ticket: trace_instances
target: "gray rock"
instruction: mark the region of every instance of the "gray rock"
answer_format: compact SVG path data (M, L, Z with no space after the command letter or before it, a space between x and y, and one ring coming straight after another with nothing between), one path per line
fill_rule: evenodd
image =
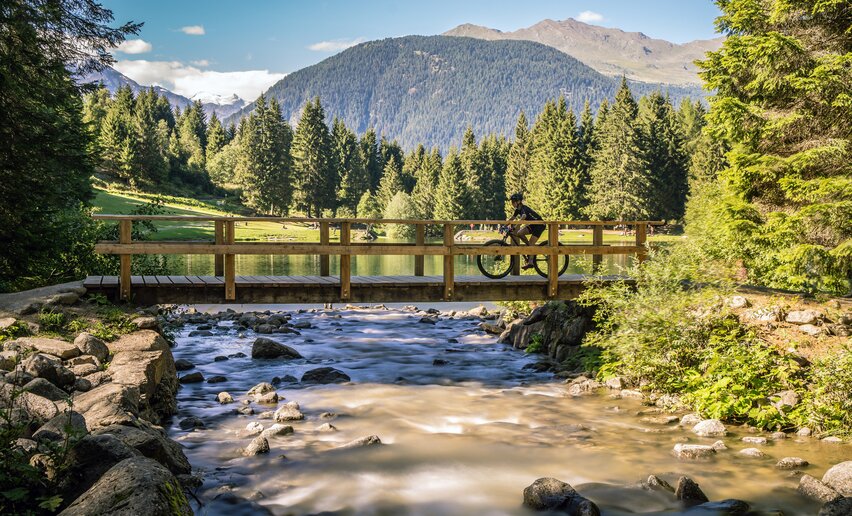
M178 380L171 351L167 349L142 351L132 350L116 351L107 370L113 383L139 388L141 397L140 415L155 423L159 423L161 417L176 413L177 409L176 395L178 387ZM143 332L155 335L159 338L158 334L146 330Z
M696 482L689 477L683 476L678 479L678 480L675 490L675 497L683 502L688 506L696 505L708 502L710 501Z
M836 436L829 436L824 438L823 439L822 437L821 442L832 444L839 444L844 443L842 439Z
M220 392L217 396L217 401L221 404L226 404L233 403L234 401L233 397L228 393L223 391L224 392Z
M825 504L820 510L817 516L849 516L852 512L852 497L842 497L844 498L839 498Z
M276 405L279 400L279 395L274 391L254 396L254 401L259 404Z
M140 330L132 333L123 335L117 340L107 344L111 353L118 353L124 351L138 351L142 352L157 351L170 351L168 343L159 333L149 330Z
M61 442L67 439L72 439L81 438L88 433L85 420L81 414L73 411L68 411L52 418L38 429L32 436L36 441L40 442L44 441Z
M57 386L61 387L73 384L75 379L74 373L64 367L58 359L50 355L38 353L24 359L18 367L25 373L37 378L43 378Z
M251 406L247 405L244 405L236 410L237 413L243 415L252 415L256 412L254 410Z
M691 460L700 459L707 459L715 456L716 450L714 447L705 445L695 445L678 443L674 446L673 453L679 459Z
M719 451L727 450L728 448L725 443L721 440L718 440L712 444L711 447L718 452Z
M641 483L640 485L643 489L655 491L666 491L672 493L674 493L675 490L669 483L655 475L650 475L646 481Z
M138 329L143 330L155 330L159 328L159 322L156 317L145 316L143 317L137 317L130 322L135 325Z
M764 307L753 311L747 316L754 320L765 322L776 322L782 320L782 310L778 307Z
M325 423L316 428L317 433L318 432L333 432L338 431L336 427L329 423Z
M823 332L823 328L810 324L806 324L798 327L800 331L806 334L813 336L820 336Z
M108 359L109 353L109 348L105 343L96 337L88 333L84 332L75 337L74 344L77 347L81 354L87 355L91 355L97 358L99 362L104 362Z
M87 392L75 394L73 398L73 407L85 417L87 426L92 432L96 427L115 425L135 425L139 414L140 394L137 387L112 383L106 383Z
M146 457L153 459L167 468L174 474L187 474L191 472L191 466L180 444L168 438L165 432L162 428L140 420L139 425L135 427L118 425L97 429L94 433L98 435L112 435L126 445L134 449Z
M278 358L285 358L290 359L303 358L296 350L291 347L284 345L264 337L259 337L254 342L252 346L252 358L261 358L265 359Z
M754 458L763 458L767 456L764 452L756 448L746 448L739 451L738 453L741 455Z
M200 383L204 381L204 375L200 372L193 372L183 376L179 378L180 384Z
M785 432L777 431L778 432L773 432L770 437L774 440L784 440L788 437L787 436Z
M185 359L179 359L175 361L175 366L177 371L186 371L191 369L195 367L195 365L189 361Z
M797 432L797 435L800 436L804 437L811 436L812 432L810 428L802 427L804 428L800 428Z
M205 426L204 422L199 418L195 416L190 416L183 419L179 422L179 427L183 430L191 430L197 428L204 428Z
M606 380L605 385L609 388L615 390L621 390L625 387L623 381L621 377L614 377Z
M740 516L749 514L750 508L749 504L741 500L730 499L714 502L706 502L692 507L684 514L691 515L695 514L697 515L704 514L716 516L724 515L729 516Z
M418 321L421 323L435 325L437 322L437 317L428 317L424 316Z
M92 487L73 502L70 506L60 513L63 516L86 516L94 514L116 514L156 516L191 515L192 511L179 483L172 473L152 459L144 457L134 457L123 460L108 470Z
M13 317L0 317L0 330L6 330L16 324L17 320Z
M264 428L262 424L257 422L251 422L239 433L243 436L253 436L261 434L263 432Z
M270 449L268 441L265 437L259 436L250 442L250 443L243 451L243 456L253 456L261 454L269 453Z
M770 401L773 407L782 412L790 408L796 407L800 401L799 395L794 390L786 390L774 394L770 396Z
M532 484L524 489L523 496L523 506L538 511L557 511L572 515L593 516L600 516L600 511L596 505L576 492L571 485L554 478L539 478Z
M227 378L225 376L219 375L215 375L207 379L207 383L210 384L222 383L227 382Z
M807 474L803 474L800 480L797 490L802 495L822 503L827 503L838 498L843 497L837 491L823 482Z
M262 431L260 435L263 437L268 439L272 437L282 436L292 434L294 431L292 426L275 423L268 428Z
M58 486L63 499L67 503L72 502L94 485L108 470L124 460L140 456L139 452L126 445L113 435L105 434L101 435L88 435L82 438L75 446L70 449L67 462L69 466Z
M767 444L768 440L764 437L752 436L747 436L740 439L745 443L763 445Z
M736 309L745 308L750 306L750 302L746 298L742 296L733 296L727 300L727 305L731 308Z
M727 431L724 425L717 419L708 419L700 422L693 427L692 431L697 435L704 437L722 437L727 435Z
M91 364L84 364L71 367L70 370L72 373L79 377L84 377L95 373L100 371L99 367Z
M301 380L302 383L322 384L341 383L351 381L351 378L343 372L330 367L322 367L305 372Z
M67 392L55 386L54 384L43 378L35 378L23 386L22 390L23 390L48 399L52 401L60 401L68 399L70 396Z
M299 321L294 324L293 325L294 328L299 329L310 329L312 326L310 322L306 321Z
M18 344L27 349L33 349L39 352L58 357L64 360L75 357L80 354L80 350L72 343L57 339L47 339L40 337L24 337L14 341Z
M677 416L671 415L660 415L658 416L646 416L641 418L641 421L653 424L662 425L666 425L677 422L681 419Z
M273 513L265 507L251 500L241 497L229 492L224 492L215 496L213 500L205 504L205 512L208 514L225 514L237 516L245 515L246 516L273 516Z
M776 468L786 470L791 470L803 468L808 466L809 462L801 458L797 457L786 457L779 460L776 464Z
M248 396L253 397L264 394L276 391L275 387L271 384L266 382L261 382L250 389L247 393Z
M16 366L20 358L20 352L13 350L9 350L7 351L0 351L0 370L7 371L12 371Z
M371 435L360 438L340 446L336 449L346 449L363 447L381 445L382 443L379 437L375 435Z
M65 367L70 367L82 365L93 365L100 368L101 364L100 361L94 356L85 354L68 360L64 362Z
M79 295L73 292L63 292L55 295L47 299L46 304L49 305L64 305L69 306L74 304L79 301Z
M831 487L845 497L852 497L852 461L846 461L835 465L828 470L822 478L822 482Z
M295 421L304 419L304 415L300 410L299 403L292 401L285 404L277 410L274 415L275 421Z
M680 421L680 425L686 428L690 428L694 426L702 421L701 417L697 414L687 414L682 417Z
M792 311L787 314L785 321L792 324L801 325L812 325L819 321L822 317L821 313L814 310L799 310L797 311Z

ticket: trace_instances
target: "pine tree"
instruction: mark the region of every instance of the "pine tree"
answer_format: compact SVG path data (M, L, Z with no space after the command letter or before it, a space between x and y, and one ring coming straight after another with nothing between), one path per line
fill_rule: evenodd
M466 210L465 202L467 195L463 166L458 152L455 148L451 148L442 168L435 194L435 204L434 217L439 220L457 220L462 218Z
M715 92L708 117L709 129L732 144L727 156L730 166L720 172L716 196L700 204L710 211L702 215L708 224L690 229L700 243L717 256L743 261L749 273L749 280L773 287L812 291L849 292L852 285L852 137L849 122L852 117L850 98L852 41L849 2L843 1L804 0L800 1L768 0L761 2L716 2L723 13L716 25L727 36L721 48L699 63L707 89Z
M205 156L208 161L214 157L224 146L227 142L227 137L224 129L215 112L213 112L207 125L207 144L205 148Z
M649 193L650 205L650 217L654 219L679 219L683 217L687 192L687 158L679 125L672 104L659 92L655 92L641 99L638 122L642 133L642 146L651 181Z
M187 168L193 175L192 180L197 184L202 184L205 167L206 123L203 107L199 100L185 109L177 121L178 139L187 157Z
M504 218L504 207L506 202L505 179L508 156L510 146L505 138L490 135L482 139L478 151L478 161L481 167L482 185L481 189L483 205L479 215L486 219L499 220Z
M391 155L388 160L385 166L384 171L377 194L377 201L380 211L383 212L397 192L404 192L404 186L402 180L401 168L395 156Z
M533 141L525 114L521 110L515 129L515 136L508 157L504 191L507 197L515 193L527 194L527 177L532 166L531 162L532 158ZM505 211L510 217L514 209L508 201L505 205Z
M422 157L418 159L420 165L415 174L416 182L415 186L412 192L412 201L415 206L416 218L427 220L434 218L435 202L435 194L438 184L440 174L442 167L442 159L439 150L436 148L429 154L424 153ZM436 230L430 226L427 226L427 231L431 233Z
M591 170L591 179L587 214L594 219L640 220L648 217L650 213L650 177L641 146L641 134L637 123L638 107L627 85L626 79L623 78L614 104L603 114L599 111L599 121L596 125L598 147L594 154L594 164Z
M140 93L136 99L134 117L134 133L131 138L135 153L135 157L131 173L133 183L137 181L148 184L159 184L168 179L168 172L167 142L164 142L158 129L159 124L157 102L159 95L151 88Z
M592 114L589 101L586 101L581 115L577 141L578 145L578 170L582 187L581 190L580 214L584 214L589 202L588 195L591 179L591 170L593 163L593 156L597 146L596 139L595 120Z
M460 218L477 219L484 218L484 196L483 171L476 139L471 127L469 125L463 136L462 144L459 155L465 180L465 198L464 203L465 209Z
M373 128L369 128L365 133L360 141L361 159L368 177L368 187L370 191L376 192L383 172L383 166L376 133Z
M325 122L325 114L318 96L312 101L307 102L295 132L292 147L292 154L295 192L294 197L297 209L303 210L307 216L320 216L323 209L332 207L336 188L333 178L336 174L332 167L333 163L330 132Z
M368 190L361 197L358 203L356 211L357 218L368 219L376 219L381 218L381 213L379 210L378 204L374 195Z
M337 195L339 210L336 216L352 216L356 214L358 202L368 187L368 178L362 162L358 141L354 132L347 128L342 120L335 118L332 129L333 153L335 157L334 162L338 168L340 177Z

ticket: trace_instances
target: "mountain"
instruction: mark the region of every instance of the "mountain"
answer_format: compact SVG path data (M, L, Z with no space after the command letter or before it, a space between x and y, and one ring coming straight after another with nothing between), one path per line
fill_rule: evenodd
M440 36L407 36L363 43L350 48L319 63L290 74L269 89L266 94L279 100L285 118L294 126L307 100L319 95L329 120L338 116L351 128L360 134L370 127L410 149L420 143L445 149L454 144L459 145L466 127L470 126L478 137L492 132L511 137L521 109L532 121L548 100L564 95L568 106L578 113L587 99L595 110L604 98L613 99L620 80L605 76L564 53L546 45L528 41L486 41L472 38ZM683 97L702 98L702 91L695 87L664 86L659 84L635 83L630 85L637 96L662 88L677 102ZM235 122L254 108L253 103L226 120Z
M449 36L471 37L486 40L523 40L539 42L557 49L577 59L604 74L612 76L624 75L629 79L640 81L684 85L701 83L693 61L704 58L707 51L715 51L721 46L723 38L708 40L698 40L683 44L676 44L664 40L651 38L640 32L625 32L621 30L589 25L570 18L562 21L544 20L529 27L510 32L504 32L494 29L465 23L443 34Z
M196 94L191 99L156 85L152 86L143 86L109 66L100 72L90 73L79 80L79 84L99 83L105 86L112 94L123 86L129 86L135 94L152 87L160 96L165 96L173 108L184 109L195 101L200 99L208 118L213 112L221 119L234 113L245 106L246 102L235 94L230 96L223 96L202 92Z

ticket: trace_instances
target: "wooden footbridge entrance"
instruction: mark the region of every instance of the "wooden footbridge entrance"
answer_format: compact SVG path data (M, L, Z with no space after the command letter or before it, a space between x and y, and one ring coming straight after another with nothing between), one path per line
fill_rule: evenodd
M472 220L446 221L350 219L318 219L263 217L228 217L95 215L95 219L118 222L120 240L98 242L96 253L120 255L120 276L88 276L83 285L91 292L99 292L115 298L143 304L166 303L312 303L355 302L491 301L508 300L569 299L578 296L588 281L630 281L622 276L556 275L557 263L561 255L588 255L598 265L604 255L635 255L641 262L647 255L646 235L648 226L661 223L648 221L544 221L548 231L540 238L549 244L530 246L486 246L470 243L457 243L454 238L456 228L466 228L473 224L516 224L520 222ZM454 257L460 255L531 255L547 255L549 273L547 278L536 275L521 275L517 267L512 275L496 280L481 276L455 276ZM132 255L215 255L214 276L133 276L131 265ZM237 276L235 255L314 255L320 257L319 274L306 276ZM253 222L312 223L319 227L319 242L249 242L236 240L236 224ZM133 222L158 222L209 223L213 225L214 240L210 241L135 241L131 238ZM351 257L362 255L414 255L414 269L411 276L351 276ZM415 226L415 243L384 243L352 242L352 226L369 224L403 224ZM561 227L592 228L592 245L556 245ZM634 245L605 245L602 240L604 227L625 226L635 228ZM424 258L427 254L443 256L443 275L424 276ZM426 243L426 226L440 226L443 237L439 243ZM329 258L332 254L340 257L339 276L331 276ZM332 227L339 228L339 237L332 241L330 231Z

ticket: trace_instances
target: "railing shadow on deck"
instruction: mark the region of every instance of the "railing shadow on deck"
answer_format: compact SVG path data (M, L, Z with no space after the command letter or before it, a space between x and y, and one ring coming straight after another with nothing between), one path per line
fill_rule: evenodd
M373 219L257 217L246 217L95 214L94 219L117 222L119 226L119 241L99 241L94 248L97 253L120 255L119 297L123 300L131 299L131 259L132 255L194 254L215 256L215 276L223 279L225 301L236 301L235 255L320 255L320 277L330 276L329 255L340 256L339 299L344 302L351 298L351 256L366 255L402 255L415 257L414 276L424 276L424 255L443 255L443 301L454 301L455 279L453 257L457 255L547 255L549 268L546 293L548 298L554 299L559 297L557 262L560 255L592 255L594 265L600 264L603 255L636 255L641 262L647 255L647 227L664 223L657 221L534 221L547 226L547 245L489 246L466 243L457 244L454 240L454 228L475 225L526 224L532 221ZM319 226L320 242L237 242L235 236L237 222L311 223ZM132 241L132 223L139 221L160 222L213 223L214 237L213 241ZM415 226L415 243L353 243L351 236L353 224L402 224ZM592 245L558 245L560 227L592 228ZM603 238L604 227L635 227L635 245L605 245ZM440 244L426 244L426 226L442 226L443 239ZM329 229L333 226L339 227L339 242L331 242Z

